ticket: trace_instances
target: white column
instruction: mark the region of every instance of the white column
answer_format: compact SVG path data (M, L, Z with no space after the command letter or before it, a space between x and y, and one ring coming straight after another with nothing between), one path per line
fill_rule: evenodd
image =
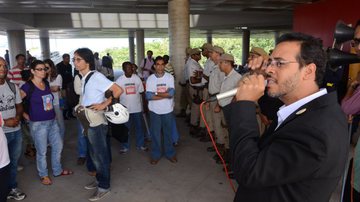
M139 66L144 58L145 54L144 47L144 30L136 30L136 51L137 61L137 65Z
M41 30L40 33L40 39L41 51L41 55L43 60L48 59L50 59L50 46L48 30Z
M190 32L189 9L189 0L170 0L168 3L169 27L169 40L170 60L174 68L176 78L175 83L176 88L175 101L175 111L176 113L180 111L180 106L179 106L182 88L179 86L178 82L183 76L183 72L185 63L184 59L186 55L184 50L189 47L190 41Z
M134 63L135 61L135 52L134 37L134 32L133 30L129 30L128 36L129 38L128 37L129 41L129 56L130 62Z
M7 34L9 51L10 63L10 67L12 67L16 65L16 61L15 56L20 53L26 55L25 33L25 31L23 30L7 30Z

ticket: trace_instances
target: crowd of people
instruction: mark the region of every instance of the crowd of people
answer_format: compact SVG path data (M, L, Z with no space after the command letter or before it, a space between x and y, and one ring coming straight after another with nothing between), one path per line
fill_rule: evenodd
M200 48L187 48L183 74L178 79L182 92L180 103L181 111L176 117L184 117L188 123L190 136L202 142L211 142L211 134L217 143L206 148L208 152L218 151L213 158L217 164L226 163L226 170L230 170L230 177L239 182L235 201L325 201L329 199L343 172L348 153L347 122L343 110L348 114L358 114L358 109L352 104L357 102L359 80L352 82L340 108L335 94L321 88L326 66L326 59L321 40L301 33L290 33L282 35L270 55L262 47L251 47L246 65L242 67L236 65L234 56L219 46L205 42ZM7 59L0 58L0 177L5 180L0 183L0 202L8 199L23 200L27 195L17 187L16 179L19 159L22 152L22 142L24 137L27 154L32 150L41 184L52 185L46 160L47 152L50 146L52 173L53 177L72 175L73 171L62 166L61 159L66 131L64 120L77 117L78 139L78 165L86 165L89 174L96 178L84 187L95 191L88 200L95 201L101 199L110 192L111 135L121 141L119 153L124 154L130 151L131 134L135 135L135 148L140 151L149 152L149 164L156 165L164 157L172 163L177 163L176 147L181 143L174 112L175 72L168 55L153 57L153 51L149 50L139 66L128 61L122 63L123 75L115 79L112 59L109 55L100 58L98 53L86 48L80 48L75 51L72 60L75 70L70 63L70 54L63 54L63 61L55 65L52 60L32 60L28 65L24 54L16 55L17 65L9 69ZM120 125L107 120L104 114L115 103L119 103L127 108L130 120ZM358 22L355 33L353 46L359 54L360 26ZM213 97L237 88L236 95L217 100ZM358 183L354 183L355 192L358 197ZM205 64L200 64L201 56L206 57ZM355 169L359 168L359 160L355 159Z

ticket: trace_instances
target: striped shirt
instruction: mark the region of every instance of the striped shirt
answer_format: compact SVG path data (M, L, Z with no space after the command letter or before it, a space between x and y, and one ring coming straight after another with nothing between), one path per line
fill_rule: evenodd
M22 69L17 66L13 67L13 68L9 70L7 77L11 82L15 84L19 87L20 87L25 83L22 79L21 73ZM23 70L25 68L24 66Z

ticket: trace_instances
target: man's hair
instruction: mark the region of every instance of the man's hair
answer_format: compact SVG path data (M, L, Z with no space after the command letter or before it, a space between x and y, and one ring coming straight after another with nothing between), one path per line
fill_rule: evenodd
M71 58L70 57L70 55L66 53L62 55L62 57L63 59L67 57Z
M125 66L126 68L129 64L132 68L132 63L128 61L124 62L122 64L122 69L125 70Z
M95 70L95 64L93 52L88 48L80 48L78 49L77 49L74 53L78 54L81 58L85 60L85 62L89 64L90 70Z
M300 50L300 54L296 56L296 60L300 63L300 68L306 65L313 63L316 65L315 80L318 86L321 86L325 72L326 68L326 61L327 63L326 54L324 50L323 51L322 40L309 35L308 35L301 33L289 33L282 35L279 39L277 44L284 42L299 42L301 45Z
M355 28L359 26L360 26L360 19L359 19L356 24L355 27Z
M156 64L157 61L161 60L165 62L163 57L161 56L157 56L154 62Z
M15 57L16 61L19 57L23 57L25 58L27 57L23 54L17 54Z
M149 53L153 54L153 51L149 50L146 52Z
M103 56L102 59L102 66L108 68L112 69L113 67L112 62L109 56Z

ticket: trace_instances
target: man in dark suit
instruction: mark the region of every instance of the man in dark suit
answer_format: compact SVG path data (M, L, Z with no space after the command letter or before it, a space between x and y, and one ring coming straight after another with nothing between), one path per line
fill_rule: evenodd
M256 118L256 101L263 95L265 87L265 79L263 75L257 74L250 75L242 79L239 84L236 96L236 102L232 104L231 119L231 130L230 143L233 169L239 186L234 201L265 202L296 202L322 202L329 201L331 195L340 179L344 169L349 147L346 118L338 104L335 93L327 93L326 89L319 89L325 70L326 55L323 51L321 40L299 33L292 33L281 36L268 62L265 70L267 83L267 92L269 96L279 98L284 104L279 110L275 119L265 133L260 136Z

